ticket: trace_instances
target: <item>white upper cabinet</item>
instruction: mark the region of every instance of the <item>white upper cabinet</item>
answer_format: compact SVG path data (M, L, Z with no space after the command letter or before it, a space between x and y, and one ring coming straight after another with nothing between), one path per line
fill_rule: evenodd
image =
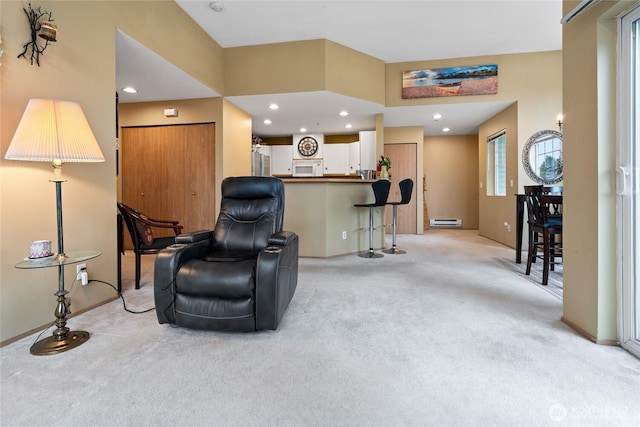
M367 170L376 170L376 140L376 135L375 131L359 131L360 143L360 169Z
M324 144L324 175L332 174L349 175L349 157L348 144Z
M272 145L271 148L271 175L292 175L292 161L293 151L291 145Z
M357 170L361 169L360 164L360 143L361 142L358 141L348 144L349 162L349 174L356 174Z

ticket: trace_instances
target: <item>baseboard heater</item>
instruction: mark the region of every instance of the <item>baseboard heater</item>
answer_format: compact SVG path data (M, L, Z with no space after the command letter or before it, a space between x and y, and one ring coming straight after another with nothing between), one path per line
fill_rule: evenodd
M435 219L430 219L429 224L430 227L439 228L437 227L444 228L461 228L462 226L462 219L441 219L437 218Z

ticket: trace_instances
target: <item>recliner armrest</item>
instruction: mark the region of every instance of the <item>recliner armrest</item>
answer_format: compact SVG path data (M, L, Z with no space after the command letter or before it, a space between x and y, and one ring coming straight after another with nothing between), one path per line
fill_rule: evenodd
M289 231L281 231L271 235L268 240L268 245L273 245L284 246L289 244L297 237L296 233Z
M209 242L206 238L199 241L191 243L177 243L169 246L159 251L154 264L154 296L156 311L159 323L175 323L175 314L173 310L174 297L176 294L176 287L175 278L180 267L187 261L191 259L199 259L203 257L209 249Z
M201 230L193 232L181 234L175 237L176 243L180 244L193 243L201 241L206 240L212 239L213 233L211 230Z

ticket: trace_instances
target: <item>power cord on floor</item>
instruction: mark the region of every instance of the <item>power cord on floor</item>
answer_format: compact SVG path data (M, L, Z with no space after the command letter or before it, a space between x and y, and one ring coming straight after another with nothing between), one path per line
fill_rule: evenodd
M32 346L40 340L41 336L53 326L56 322L57 321L53 321L47 325L35 339L32 345Z
M124 310L130 313L137 314L141 314L149 312L155 310L155 307L142 311L135 311L131 310L126 307L126 303L122 292L118 291L116 287L109 283L101 280L95 279L90 279L88 283L95 282L101 283L109 286L114 289L120 298L122 299ZM40 340L41 336L53 326L55 325L56 321L53 321L47 325L34 340L34 344ZM71 286L67 292L70 293L74 286L77 281L77 279L73 281ZM70 302L68 299L67 304L70 308Z
M137 314L141 314L149 312L155 310L155 307L141 311L134 311L127 308L125 299L121 292L117 290L117 288L113 285L107 282L101 280L95 279L91 279L90 278L89 283L94 282L101 283L109 286L115 290L121 299L123 303L124 310L130 313Z

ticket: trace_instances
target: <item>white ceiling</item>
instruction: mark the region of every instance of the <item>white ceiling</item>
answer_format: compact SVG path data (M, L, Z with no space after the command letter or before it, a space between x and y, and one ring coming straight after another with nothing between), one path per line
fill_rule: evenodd
M378 58L388 63L557 50L562 48L561 34L562 0L442 0L404 1L382 0L375 1L249 0L176 0L177 4L183 9L223 48L300 40L327 39ZM262 136L292 135L303 125L309 132L330 134L351 133L374 128L375 114L384 113L384 126L424 126L424 135L440 135L444 126L451 128L450 134L474 134L481 123L505 108L514 100L508 102L466 103L387 108L381 105L324 91L302 93L228 97L230 101L253 116L253 133ZM117 32L117 84L120 102L138 102L210 97L220 96L125 34ZM136 86L140 92L134 96L123 93L120 88L128 85ZM281 108L274 112L266 107L275 101ZM444 117L436 123L432 118L434 113L441 113ZM338 116L340 110L347 110L350 114L346 118ZM222 7L222 12L213 11L212 4ZM271 125L263 124L265 117L273 120ZM345 129L345 123L353 124L351 129Z

